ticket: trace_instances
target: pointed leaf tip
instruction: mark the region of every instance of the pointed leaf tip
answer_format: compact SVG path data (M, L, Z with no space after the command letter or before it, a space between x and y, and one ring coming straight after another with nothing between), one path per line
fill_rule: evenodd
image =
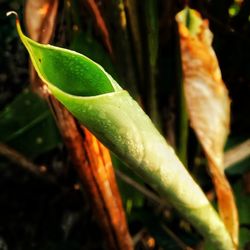
M20 22L19 21L19 17L17 12L15 11L8 11L6 14L7 17L11 15L15 15L16 19L16 23Z
M19 18L17 12L13 11L8 11L6 14L6 16L15 15L17 19Z

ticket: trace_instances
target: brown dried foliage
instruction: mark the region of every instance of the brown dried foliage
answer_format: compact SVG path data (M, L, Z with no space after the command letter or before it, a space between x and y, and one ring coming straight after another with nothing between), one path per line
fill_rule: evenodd
M182 63L184 79L184 89L190 123L196 134L207 156L209 168L216 192L217 196L220 214L231 236L236 247L238 244L238 216L233 193L229 183L224 174L223 160L224 152L224 146L229 132L230 114L230 100L228 96L228 92L222 79L220 70L216 56L211 46L212 38L212 34L208 28L209 24L207 20L203 20L196 35L191 35L185 24L181 23L177 16L180 38ZM194 14L201 18L198 12Z
M28 34L30 38L41 43L48 44L51 39L55 28L55 24L57 13L59 1L57 0L41 0L37 1L31 0L26 0L25 7L25 14L24 16L25 20L25 24ZM43 85L35 71L32 65L30 63L30 79L32 90L42 96L42 85Z

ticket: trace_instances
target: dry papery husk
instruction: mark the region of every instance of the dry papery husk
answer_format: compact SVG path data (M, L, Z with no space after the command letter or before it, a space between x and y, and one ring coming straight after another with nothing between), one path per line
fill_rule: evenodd
M224 173L223 161L224 151L224 146L229 133L230 115L230 99L228 95L228 91L222 79L220 68L214 51L211 45L212 43L213 35L209 28L209 24L208 20L203 20L197 11L189 9L185 9L176 16L179 28L182 64L184 81L184 91L190 123L196 134L202 146L207 158L209 169L215 188L218 201L219 213L226 226L236 247L238 244L238 216L233 193L229 183ZM189 15L189 24L191 24L191 28L186 26L184 21L187 14Z

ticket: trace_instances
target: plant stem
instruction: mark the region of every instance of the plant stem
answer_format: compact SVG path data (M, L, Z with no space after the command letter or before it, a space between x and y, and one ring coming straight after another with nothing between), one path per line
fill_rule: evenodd
M150 117L158 129L161 130L161 126L160 117L158 110L157 91L157 83L156 79L157 73L157 60L158 56L159 36L158 9L158 1L154 0L146 0L144 3L145 15L146 27L147 37L148 63L147 68L148 66L148 81L149 83L147 93L147 109Z
M177 42L175 57L176 57L176 61L177 87L177 93L178 103L177 101L178 110L177 121L178 119L177 130L176 142L177 146L177 154L180 159L184 165L185 166L187 166L187 155L188 133L188 116L185 97L183 81L182 66L181 58L180 41L179 37L178 32L176 32Z

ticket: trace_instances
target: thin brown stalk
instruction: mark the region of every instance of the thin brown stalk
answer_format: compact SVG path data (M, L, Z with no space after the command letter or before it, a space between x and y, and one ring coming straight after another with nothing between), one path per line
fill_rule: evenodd
M92 207L106 240L107 249L117 249L126 250L132 249L132 242L128 230L126 220L117 186L115 182L113 170L108 150L101 145L93 135L80 125L78 123L66 109L51 96L49 98L55 114L57 122L72 161L77 171L85 189L91 198Z
M95 0L87 0L86 3L95 19L96 25L101 32L103 39L103 41L110 55L112 55L112 47L109 34L105 21L102 16L100 9L99 9L97 4L96 4Z
M165 204L161 198L151 191L146 188L142 185L135 181L131 178L120 171L116 169L115 171L118 178L119 178L123 181L137 190L141 193L146 197L158 205L165 205Z
M185 244L176 234L165 225L163 224L161 224L162 229L173 239L182 250L192 250L194 249L190 247Z
M55 178L51 175L48 175L45 166L39 166L35 164L30 160L23 155L12 148L2 143L0 143L0 155L1 155L6 158L11 162L27 171L32 173L40 178L46 179L48 181L53 183L57 183L56 182Z

